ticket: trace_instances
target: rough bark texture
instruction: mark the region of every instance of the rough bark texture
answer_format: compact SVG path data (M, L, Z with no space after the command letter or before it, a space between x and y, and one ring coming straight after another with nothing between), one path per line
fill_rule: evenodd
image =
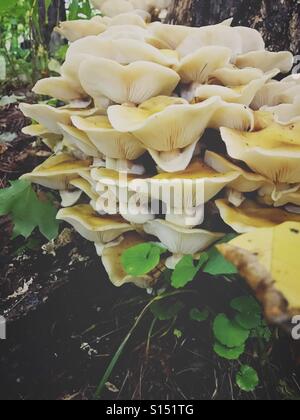
M169 13L167 20L169 23L173 23L194 26L200 26L218 23L230 17L234 17L233 26L242 25L252 27L260 31L266 42L267 48L274 51L285 50L290 50L296 55L300 53L300 0L174 0L174 4Z

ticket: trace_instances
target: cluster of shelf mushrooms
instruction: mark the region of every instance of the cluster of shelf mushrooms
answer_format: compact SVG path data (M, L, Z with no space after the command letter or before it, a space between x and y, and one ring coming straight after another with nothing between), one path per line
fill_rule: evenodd
M300 221L300 78L295 75L284 77L293 67L293 55L288 52L268 52L259 32L245 27L231 27L231 20L213 26L196 28L152 22L150 13L155 9L158 16L170 1L109 1L92 1L106 16L98 16L89 21L64 22L57 30L71 42L59 76L38 81L33 92L60 100L64 105L57 108L44 103L33 105L21 104L22 113L34 120L34 124L24 129L25 134L41 137L53 152L53 156L23 178L47 188L61 191L62 207L57 218L69 223L85 238L94 243L112 282L117 286L130 282L142 287L151 287L157 279L157 273L136 277L129 276L122 266L120 257L127 248L149 241L161 242L171 254L163 263L173 269L183 255L198 255L219 240L227 229L240 233L249 232L256 228L274 226L286 221ZM171 193L164 204L168 209L167 214L133 213L122 201L122 196L132 198L136 192L136 180L148 185L154 183L157 188L155 196L145 193L141 207L146 208L151 200L160 201L162 187L183 181L192 182L192 188L180 197ZM218 210L224 229L216 233L203 218L203 203ZM108 208L106 204L111 196L117 197L117 208ZM193 213L194 225L186 224L186 216ZM127 174L127 182L121 183L120 173Z

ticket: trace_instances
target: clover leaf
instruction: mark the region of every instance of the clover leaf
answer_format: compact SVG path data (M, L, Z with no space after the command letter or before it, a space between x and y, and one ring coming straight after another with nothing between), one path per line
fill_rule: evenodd
M159 265L160 261L161 255L165 253L166 249L159 245L152 243L143 243L130 248L123 253L121 257L121 262L123 267L127 274L134 276L139 276L144 275L149 273Z
M195 266L194 260L192 255L187 255L182 258L176 266L171 278L171 282L173 287L177 289L185 287L188 283L192 282L203 265L208 261L208 257L205 253L201 255L200 259Z
M214 346L214 350L216 354L220 356L222 358L229 360L238 360L240 357L245 351L245 344L242 345L238 347L230 348L227 347L217 342Z
M259 378L257 372L251 367L247 365L243 365L238 373L236 377L236 382L240 389L246 392L251 392L255 390L259 383Z
M232 321L224 314L220 314L214 319L213 330L216 340L225 346L230 348L234 348L242 346L246 342L250 335L250 331L243 328L238 324L234 321Z
M249 330L257 328L261 325L262 321L262 313L261 308L257 301L252 297L248 296L244 296L235 299L231 302L230 306L238 312L239 312L235 319L238 324L242 327Z

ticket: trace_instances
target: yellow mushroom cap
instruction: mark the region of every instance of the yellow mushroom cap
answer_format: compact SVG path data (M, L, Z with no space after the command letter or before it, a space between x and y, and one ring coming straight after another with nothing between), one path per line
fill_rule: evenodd
M58 33L64 38L71 42L73 42L84 37L94 35L98 35L105 31L107 27L103 20L100 16L96 16L89 20L76 20L72 21L60 22L59 26L53 29Z
M240 207L236 207L228 202L226 199L221 199L216 201L216 204L220 212L220 215L224 222L234 229L237 233L247 233L259 228L271 227L276 226L287 221L295 221L300 222L300 215L293 214L283 210L268 207L264 207L250 200L244 201Z
M70 181L70 185L80 190L86 194L92 201L96 202L98 198L98 194L94 191L93 187L92 187L90 182L82 177L78 177Z
M87 135L100 153L109 158L127 160L135 160L145 153L145 149L141 143L132 134L120 132L114 129L111 125L107 117L103 116L98 116L96 117L87 118L73 117L72 120L73 124L80 130L87 134Z
M122 242L118 245L104 249L102 256L102 262L112 283L117 287L120 287L128 283L132 283L141 288L150 288L154 286L158 279L156 274L161 275L161 271L153 272L143 276L135 277L128 275L125 271L122 265L121 261L121 257L126 250L140 244L145 243L145 239L138 234L134 232L130 232L125 234Z
M274 116L274 120L280 124L290 124L295 123L300 121L300 96L296 97L293 104L281 104L273 107L265 106L261 108L262 111L269 112Z
M181 60L178 65L175 69L180 76L183 83L197 82L198 83L207 83L209 76L217 69L224 66L230 62L231 56L231 49L224 47L211 46L201 48L194 53L188 55Z
M212 98L200 104L191 105L182 99L178 98L159 97L148 100L137 108L122 106L111 106L108 110L108 116L111 123L117 130L124 132L130 132L140 140L147 148L161 152L169 152L189 146L199 140L204 131L207 127L211 117L218 107L220 102L219 98Z
M106 244L111 242L120 237L121 235L134 229L119 216L99 216L90 205L78 205L73 207L61 209L57 215L57 220L62 220L72 225L79 234L89 241L101 244Z
M250 67L260 69L264 72L268 72L278 68L282 73L288 73L292 69L294 61L293 55L289 52L272 52L264 50L262 51L254 51L238 56L235 61L235 65L240 68L245 68Z
M187 26L162 24L161 22L154 22L147 26L150 33L151 32L155 37L160 39L169 46L170 49L176 49L183 41L187 36L194 32L195 28L192 28Z
M254 171L264 176L275 183L296 183L300 182L300 169L299 165L300 151L300 123L285 126L275 123L261 130L254 132L242 132L235 130L224 128L221 129L221 136L226 145L228 153L232 158L243 161Z
M157 219L147 222L144 226L144 231L148 234L157 237L164 246L173 254L186 255L193 255L205 250L214 243L224 236L224 234L211 232L199 229L190 229L182 228L166 221Z
M234 172L238 174L238 177L229 183L227 186L237 191L245 193L248 192L252 192L257 190L268 183L268 180L262 176L243 169L229 161L227 159L220 155L211 151L206 151L204 161L205 163L216 171L222 173Z
M111 60L100 58L89 58L80 65L79 77L84 90L97 102L97 98L105 97L116 103L121 104L127 103L140 104L153 97L160 95L171 95L179 82L180 78L176 72L170 69L155 63L141 61L133 63L127 66L123 66Z
M240 69L232 65L227 65L226 67L218 68L212 73L210 75L210 82L212 85L212 81L216 81L224 86L238 87L247 85L254 80L260 79L264 76L264 72L260 69L249 67L242 69Z
M236 238L229 243L220 246L219 248L223 255L238 267L239 270L256 293L259 300L263 303L267 316L271 322L276 322L284 320L296 314L299 314L300 306L300 284L299 279L300 261L299 257L300 235L300 226L299 222L287 222L277 226L268 228L258 229L253 232L242 235Z
M67 190L69 185L70 181L78 177L78 171L87 169L90 166L91 162L90 160L76 160L73 156L66 154L59 154L59 155L51 157L39 166L32 171L34 172L24 175L20 178L43 186L47 188L58 190Z

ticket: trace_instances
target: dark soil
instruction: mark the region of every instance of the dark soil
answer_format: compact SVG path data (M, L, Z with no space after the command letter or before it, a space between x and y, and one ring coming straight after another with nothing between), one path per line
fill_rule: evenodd
M93 398L95 390L117 349L150 298L145 292L131 286L118 289L111 285L93 246L68 229L53 245L16 254L16 250L24 243L10 240L11 223L8 217L0 218L0 311L8 320L8 339L0 342L0 400L89 400ZM256 368L261 380L260 385L255 393L246 394L240 391L235 384L235 376L240 363L223 361L212 352L213 341L210 322L203 323L191 322L188 318L189 308L210 306L212 313L211 320L215 313L228 311L228 303L232 297L239 296L249 292L242 281L230 283L224 279L201 277L192 285L196 290L194 294L180 298L187 308L175 323L159 322L153 328L153 339L149 339L153 317L150 312L144 317L124 351L102 397L111 400L125 399L164 400L248 399L255 400L300 399L300 371L297 367L295 351L285 333L274 330L274 336L270 344L261 348L253 341L242 361ZM11 145L5 145L0 153L0 179L2 188L8 186L8 179L15 179L41 162L46 151L43 147L33 148L32 141L21 134L20 130L26 122L14 104L4 109L0 109L0 130L15 130L19 136ZM183 332L182 338L176 338L173 333L175 327ZM36 234L35 238L40 244L42 239Z

